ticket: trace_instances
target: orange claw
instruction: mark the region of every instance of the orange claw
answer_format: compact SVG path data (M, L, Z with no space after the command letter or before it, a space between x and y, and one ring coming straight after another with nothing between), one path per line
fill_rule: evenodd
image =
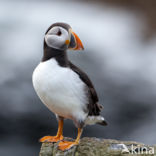
M60 136L47 136L43 137L38 141L43 142L57 142L63 140L63 136L62 135Z
M60 118L59 123L57 134L56 136L47 136L43 137L38 141L43 142L57 142L63 140L63 134L62 136L63 132L63 119L61 119Z
M64 142L60 142L58 145L60 150L64 151L69 149L74 146L78 144L78 142L62 141Z
M78 128L78 134L76 140L74 142L68 141L63 141L58 144L60 150L64 151L69 149L74 146L79 144L80 138L82 133L82 129L80 128Z

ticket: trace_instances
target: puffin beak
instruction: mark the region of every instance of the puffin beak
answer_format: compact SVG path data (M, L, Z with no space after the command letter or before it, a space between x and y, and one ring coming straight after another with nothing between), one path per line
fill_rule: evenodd
M76 43L76 48L75 46L74 50L84 50L83 44L82 43L80 39L76 33L74 32L71 33L74 35Z
M82 43L80 39L76 33L71 30L71 38L69 46L69 49L76 50L84 50L84 48Z

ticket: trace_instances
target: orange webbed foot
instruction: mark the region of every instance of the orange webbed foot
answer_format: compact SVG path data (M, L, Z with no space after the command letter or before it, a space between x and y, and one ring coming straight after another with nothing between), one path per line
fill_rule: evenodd
M43 142L57 142L63 140L63 136L62 135L60 136L45 136L43 137L38 141Z
M60 142L58 145L60 150L64 151L67 150L76 145L78 145L78 142L64 141Z

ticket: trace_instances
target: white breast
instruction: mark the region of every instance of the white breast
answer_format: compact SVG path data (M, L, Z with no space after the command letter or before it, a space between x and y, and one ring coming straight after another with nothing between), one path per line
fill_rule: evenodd
M81 80L77 74L69 68L59 66L55 59L50 59L50 60L43 62L40 63L35 70L33 74L33 85L38 95L44 104L53 112L58 115L62 116L66 118L76 118L80 120L84 120L85 119L87 115L84 111L85 107L86 107L87 99L85 92L85 84Z

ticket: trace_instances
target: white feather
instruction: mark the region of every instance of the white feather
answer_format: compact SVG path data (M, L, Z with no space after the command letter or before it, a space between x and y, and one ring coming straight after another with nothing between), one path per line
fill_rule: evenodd
M59 66L55 59L50 59L50 60L43 62L42 62L38 65L34 71L33 76L33 85L38 95L43 103L53 112L58 115L62 116L66 118L74 119L83 121L87 118L87 113L84 112L84 108L86 107L87 99L87 97L85 93L85 85L83 82L76 73L69 68Z
M55 27L54 27L48 31L48 32L45 36L45 41L49 47L51 47L57 49L61 49L61 47L64 47L66 39L67 40L69 40L69 36L68 31L61 27L57 26ZM57 35L58 30L59 31L61 32L61 35Z
M92 125L99 122L99 123L105 120L104 117L100 116L88 116L85 121L85 124L90 125Z

